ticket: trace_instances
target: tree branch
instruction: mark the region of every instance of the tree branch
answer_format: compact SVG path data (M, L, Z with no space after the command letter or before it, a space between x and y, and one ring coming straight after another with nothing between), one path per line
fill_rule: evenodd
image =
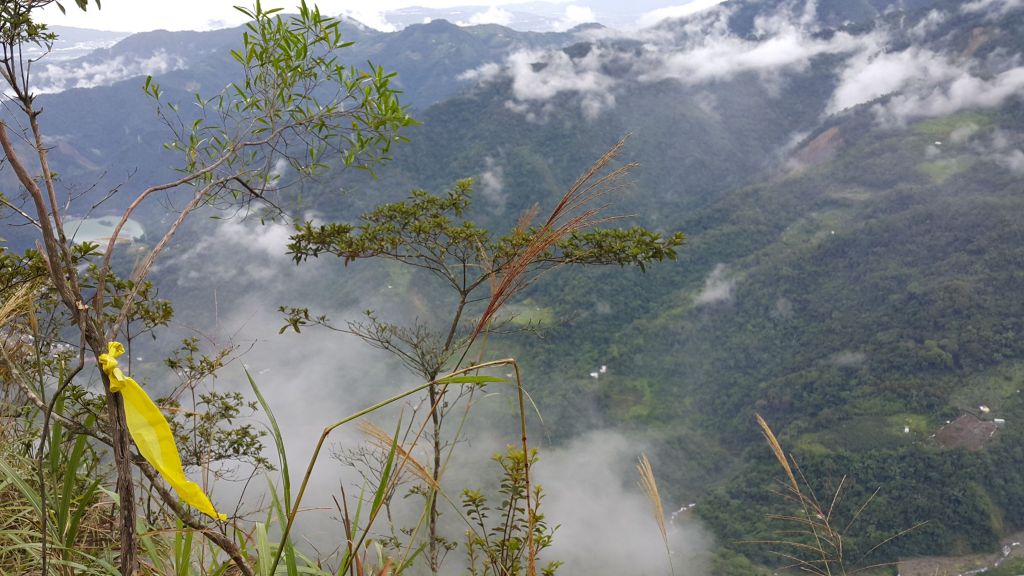
M201 533L213 542L230 557L242 574L246 576L255 576L254 572L240 549L233 541L223 534L205 525L194 517L191 513L182 506L177 496L172 493L164 483L158 472L140 456L135 456L134 461L135 465L148 479L165 504L170 508L174 515L182 520L183 524Z

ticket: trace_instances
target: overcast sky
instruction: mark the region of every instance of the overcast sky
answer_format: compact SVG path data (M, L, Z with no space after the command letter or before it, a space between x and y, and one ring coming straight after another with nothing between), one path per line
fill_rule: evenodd
M84 13L76 8L72 0L64 0L67 14L63 15L53 4L46 9L44 20L51 25L61 25L104 30L135 32L158 29L179 30L205 30L234 26L243 23L245 19L233 6L252 4L243 0L102 0L103 10L97 10L91 2L89 11ZM383 12L411 6L439 8L473 5L492 7L491 12L500 19L500 7L511 7L516 4L522 4L523 0L319 0L315 2L326 15L348 14L373 27L386 30L389 26L383 17ZM629 2L602 0L550 0L552 4L563 5L568 16L593 15L599 20L600 14L612 5L618 11L631 6L635 11L634 21L647 25L655 17L679 16L723 1L719 0L636 0ZM262 0L264 8L276 7L292 8L300 1Z

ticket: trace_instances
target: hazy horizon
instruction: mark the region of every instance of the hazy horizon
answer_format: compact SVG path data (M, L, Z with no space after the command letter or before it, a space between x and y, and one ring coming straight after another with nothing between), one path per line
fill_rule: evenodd
M382 0L371 5L352 5L340 0L326 0L314 3L326 14L347 16L380 31L393 31L414 23L395 14L402 10L444 11L449 18L459 25L486 24L499 24L522 30L544 31L570 28L583 23L596 22L609 26L626 28L648 26L664 18L686 15L720 3L725 0L641 0L627 4L600 0L565 1L561 0L524 2L520 0L489 0L482 2L459 0ZM106 0L99 11L91 4L85 12L69 6L64 14L54 5L44 10L46 23L52 26L63 26L101 31L134 33L157 30L182 31L186 30L205 31L239 26L246 21L245 16L233 7L233 3L201 3L197 0L184 0L173 5L145 0L130 2L123 0ZM279 7L287 10L294 7L294 2L263 2L265 8ZM524 20L524 15L535 16Z

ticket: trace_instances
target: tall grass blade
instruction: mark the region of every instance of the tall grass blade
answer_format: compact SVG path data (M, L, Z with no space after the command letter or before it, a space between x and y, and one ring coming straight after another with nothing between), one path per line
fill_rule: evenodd
M179 519L178 524L178 529L175 533L175 551L176 571L175 576L190 576L190 572L192 551L193 531L185 528Z
M64 441L63 432L63 427L58 420L51 425L51 432L49 442L49 451L47 454L47 463L50 473L50 477L55 478L61 475L61 447ZM64 398L59 396L54 404L54 414L63 414Z
M21 494L32 507L37 514L42 514L42 509L40 493L27 483L19 472L12 467L6 459L0 457L0 472Z
M284 526L287 521L287 513L286 509L282 507L282 501L278 494L277 486L268 477L268 490L272 498L271 508L268 512L267 519L267 525L271 525L276 515L276 521L280 526ZM297 568L296 551L293 543L290 538L278 544L283 550L287 574L290 576L296 576L298 572Z
M73 493L82 476L81 470L88 445L87 438L83 435L79 435L76 439L65 465L61 498L58 503L56 527L63 536L63 543L66 548L72 549L78 538L78 529L84 517L97 494L97 489L101 479L98 478L87 484L85 489L76 498ZM93 417L86 421L87 426L91 425ZM51 451L55 450L55 446L51 446ZM77 501L77 507L72 507ZM60 425L56 422L55 427Z
M142 549L149 561L156 570L157 573L167 573L167 568L165 561L165 555L159 548L154 539L154 534L150 533L141 535L139 539Z
M255 395L262 408L267 415L271 430L274 439L280 467L282 487L284 495L285 509L291 509L290 477L285 446L282 434L272 410L262 394L254 379L247 369L244 369L246 376Z
M391 472L397 450L398 440L401 430L401 418L399 418L398 424L380 480L375 492L373 503L370 514L371 518L375 516L379 510L390 483Z
M348 546L343 551L341 566L338 573L343 574L351 569L356 562L356 556L359 552L355 537L358 532L361 519L362 507L364 501L365 491L365 486L360 489L360 493L356 501L356 509L350 525L349 530L353 537L351 538Z
M98 495L101 479L97 478L86 487L78 499L78 505L70 516L67 525L64 529L64 546L68 549L73 549L78 540L79 532L82 523L89 511L90 507Z
M271 565L274 558L269 541L266 526L264 523L257 522L254 529L256 538L256 544L258 556L258 568L260 576L271 576L272 572L276 567Z

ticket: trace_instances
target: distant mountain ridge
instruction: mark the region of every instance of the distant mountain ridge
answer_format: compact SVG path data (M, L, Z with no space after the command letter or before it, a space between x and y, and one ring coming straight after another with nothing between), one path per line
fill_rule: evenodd
M344 16L341 20L342 35L356 43L346 51L347 60L354 63L370 61L398 74L400 86L407 91L406 103L418 107L424 107L457 93L464 84L459 75L486 62L499 59L513 49L558 47L572 41L576 32L550 33L520 32L493 24L461 28L444 20L409 26L398 32L378 32ZM186 31L182 32L155 31L133 34L107 48L101 48L74 60L45 68L37 76L41 92L54 92L75 88L94 88L149 74L158 75L178 70L192 70L200 81L206 73L221 78L230 78L233 63L228 52L238 45L244 26L203 32ZM111 39L119 33L96 33L97 37Z
M166 135L153 119L152 103L142 96L140 88L146 75L153 75L172 101L189 102L197 92L211 96L224 88L234 77L237 67L229 52L239 46L243 27L205 32L180 32L158 31L130 35L108 47L89 51L86 55L74 59L43 60L34 67L34 81L46 112L40 120L55 146L50 158L73 188L81 181L97 190L108 190L133 181L150 181L171 178L170 159L160 147ZM495 24L462 28L443 20L411 26L394 33L378 32L344 17L340 22L343 35L355 42L344 54L345 60L359 67L369 61L399 75L394 82L404 93L402 101L416 110L461 92L469 83L461 75L488 62L499 60L517 49L543 49L565 45L575 40L579 30L560 33L518 32ZM99 38L113 38L105 33L97 33ZM109 206L117 208L116 197Z
M48 29L59 36L46 57L47 61L51 62L76 59L84 56L95 50L109 47L129 35L125 32L106 31L60 26L53 26ZM32 57L37 57L43 53L45 47L29 46L26 53Z

